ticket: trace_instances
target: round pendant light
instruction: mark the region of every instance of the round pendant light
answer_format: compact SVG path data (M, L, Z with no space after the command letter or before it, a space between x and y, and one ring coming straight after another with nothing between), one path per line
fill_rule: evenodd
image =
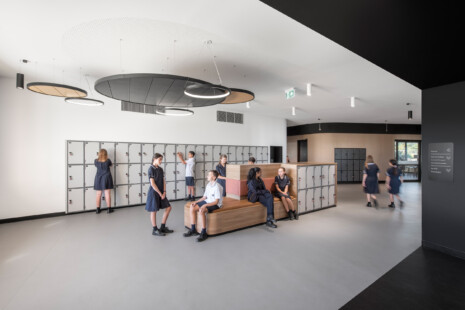
M45 82L33 82L27 84L27 88L31 91L41 94L60 97L70 97L79 98L86 97L87 93L85 90L72 86L62 84L58 84Z
M69 97L65 98L65 100L66 102L79 105L88 106L100 106L104 105L104 102L100 100L88 98Z
M223 86L219 85L210 85L190 85L185 88L184 94L190 97L200 99L217 99L224 98L230 95L231 91L227 88Z
M167 108L157 107L156 112L156 114L160 115L169 116L189 116L194 114L194 112L192 110L180 108L173 108L165 107Z
M220 104L235 104L249 102L255 99L254 94L254 93L247 90L232 88L230 88L231 94L225 98L225 100Z

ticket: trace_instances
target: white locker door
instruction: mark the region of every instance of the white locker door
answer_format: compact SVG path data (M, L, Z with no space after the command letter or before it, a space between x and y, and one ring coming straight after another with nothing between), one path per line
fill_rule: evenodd
M176 184L176 199L183 199L187 196L186 191L186 185L185 181L177 181Z
M68 155L67 153L68 159L68 164L83 164L84 162L84 143L82 142L68 142Z
M141 144L129 144L129 162L132 163L141 163L142 155Z
M188 157L189 152L192 151L195 153L195 160L198 161L197 157L196 146L194 145L187 145L186 148L185 157L186 155L185 159L189 158Z
M237 146L236 149L236 160L238 164L241 164L243 160L243 147L241 146Z
M249 147L249 154L250 152L249 158L250 156L255 157L256 160L257 158L257 147L253 146Z
M149 191L151 185L149 184L151 183L145 183L143 184L142 193L142 203L145 204L147 200L148 191Z
M89 164L93 164L95 159L99 158L98 157L99 150L100 146L100 143L98 142L85 142L85 163Z
M114 165L115 161L116 163L115 158L115 143L109 142L102 142L101 144L101 148L104 149L106 149L108 154L108 157Z
M152 144L142 144L142 162L145 163L152 163L152 159L154 154L154 145Z
M75 165L71 166L68 166L68 188L72 188L83 187L84 185L84 166L82 165Z
M115 174L116 184L119 185L124 184L128 184L129 180L129 177L128 164L116 164L115 167Z
M329 183L329 166L327 165L323 166L321 166L322 173L321 171L322 176L321 181L322 179L321 185L323 186L327 186Z
M306 211L311 211L315 208L313 206L314 204L314 189L312 188L308 189L307 188L306 199Z
M313 178L314 172L314 166L307 166L306 175L306 187L309 188L313 188L314 186L314 182Z
M262 146L263 159L267 164L269 160L268 148L267 146L263 147Z
M205 183L203 179L199 179L201 180L196 180L195 185L195 196L198 197L202 197L205 191Z
M199 180L203 180L204 178L205 172L204 174L205 164L203 163L196 163L195 166L195 177L196 181Z
M129 205L140 205L142 202L142 198L141 185L139 184L137 185L130 185L129 188Z
M211 170L215 170L216 164L216 163L211 162L207 162L206 164L205 162L204 175L204 179L207 179L208 173Z
M330 185L328 189L328 195L327 202L328 200L327 206L331 206L335 205L335 187L334 185Z
M89 165L91 164L87 165L85 165L85 187L93 187L96 174L97 170L97 169L94 164Z
M218 162L220 158L221 152L221 146L213 146L213 160L214 162Z
M321 174L322 176L322 171L321 166L314 166L314 173L313 177L314 183L314 187L320 187L322 183Z
M142 183L142 178L141 165L139 164L130 164L129 167L129 183L132 184L138 184Z
M298 212L301 213L306 211L306 190L299 190L298 193L297 198L298 208Z
M168 200L172 200L176 199L176 193L175 186L175 182L166 182L166 192Z
M152 164L143 164L142 169L142 181L143 183L150 182L149 179L148 175L148 171L151 165Z
M165 150L165 156L164 160L165 162L169 162L174 163L176 160L176 145L168 144L170 145L166 145Z
M323 186L325 187L321 187L321 207L327 207L328 205L328 193L329 187L327 186Z
M184 159L186 159L188 158L186 149L186 145L176 145L176 154L175 158L177 162L180 162L180 160L177 154L179 152L181 153Z
M129 161L129 147L128 143L115 143L115 157L116 163L128 163Z
M186 165L182 163L177 163L176 168L176 180L179 181L185 181L186 171Z
M203 162L205 159L204 152L205 154L204 146L202 145L197 145L195 148L195 154L196 152L195 159L196 157L196 162Z
M262 147L258 147L255 149L257 149L256 154L257 156L256 155L256 160L262 162L263 160L263 158Z
M176 165L175 163L167 163L165 166L164 173L165 171L165 178L167 182L174 181L175 181Z
M322 194L321 187L314 189L314 210L321 209L322 205Z
M231 163L236 163L236 146L229 146L228 151L228 161L233 162Z
M221 146L221 155L226 155L228 157L228 161L230 161L229 152L229 147L227 146Z
M154 154L157 153L161 154L165 157L166 157L165 154L165 144L155 144L154 149ZM166 161L166 158L164 158L164 161Z
M125 206L129 205L129 200L128 185L117 185L115 188L115 201L114 205L118 207L119 206Z
M85 206L84 204L85 210L92 210L96 209L97 205L96 204L97 191L92 188L86 188L84 193L85 195ZM101 203L101 207L102 205L102 204L103 200Z
M297 171L298 179L298 190L301 190L307 188L306 183L306 171L307 167L303 166L299 167L298 167Z
M206 145L204 149L205 149L204 154L204 161L206 162L213 161L213 146L210 145Z
M247 163L250 156L250 148L248 146L244 146L243 149L243 157L242 161L246 163Z
M68 191L67 204L67 211L68 213L82 211L84 210L84 189L69 189Z
M327 184L332 185L336 184L336 167L335 165L331 165L329 166L328 179L329 183Z

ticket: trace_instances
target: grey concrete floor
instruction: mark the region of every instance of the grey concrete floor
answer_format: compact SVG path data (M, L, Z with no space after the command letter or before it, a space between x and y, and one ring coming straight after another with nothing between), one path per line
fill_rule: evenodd
M340 185L338 189L339 201L337 207L301 216L299 221L278 221L278 229L272 230L259 226L211 238L199 244L192 238L183 238L183 202L175 202L167 225L176 232L163 238L152 236L148 213L141 207L120 209L111 214L88 213L0 225L0 309L190 309L338 309L420 246L421 242L421 184L407 182L403 187L403 194L406 204L403 210L387 208L388 200L385 193L379 197L380 208L367 208L360 185Z

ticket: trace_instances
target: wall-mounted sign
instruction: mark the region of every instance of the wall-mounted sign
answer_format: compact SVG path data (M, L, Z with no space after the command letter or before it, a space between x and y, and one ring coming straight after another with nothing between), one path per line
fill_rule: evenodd
M289 89L285 91L286 97L286 99L290 99L295 97L295 90L296 89L292 88L290 89Z
M428 151L429 161L429 179L434 181L447 182L453 182L453 165L454 147L453 143L430 143Z

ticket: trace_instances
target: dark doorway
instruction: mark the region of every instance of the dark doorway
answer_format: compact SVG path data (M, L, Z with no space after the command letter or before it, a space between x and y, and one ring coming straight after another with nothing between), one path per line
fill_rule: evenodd
M307 139L303 140L298 140L298 162L307 162L308 160L308 146Z
M270 162L273 163L281 163L283 162L282 155L282 146L270 146Z
M402 170L404 179L404 181L410 181L417 182L421 181L421 141L415 140L396 140L395 143L396 159L398 163L398 167Z

